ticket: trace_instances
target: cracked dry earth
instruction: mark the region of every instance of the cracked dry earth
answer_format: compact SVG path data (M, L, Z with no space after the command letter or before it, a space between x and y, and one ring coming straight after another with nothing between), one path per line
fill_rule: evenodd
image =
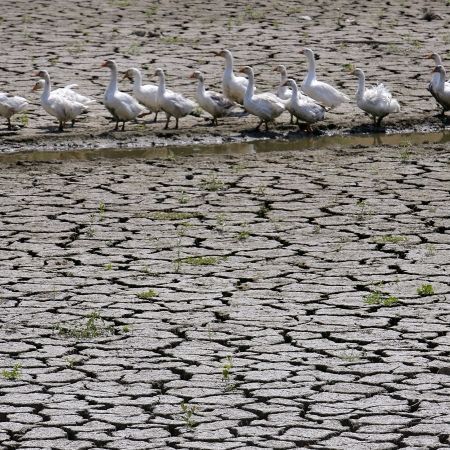
M448 144L403 150L397 147L269 153L263 155L156 159L4 164L0 175L1 215L0 449L257 449L446 449L450 448L450 312L449 155ZM435 293L419 296L417 289L428 283Z

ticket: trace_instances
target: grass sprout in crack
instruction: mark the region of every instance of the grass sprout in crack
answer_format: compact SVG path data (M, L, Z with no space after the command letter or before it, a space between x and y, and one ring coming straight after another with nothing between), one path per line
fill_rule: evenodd
M155 290L151 289L146 290L148 291L144 291L137 294L136 295L139 299L146 300L148 300L158 296L158 294Z
M68 338L83 339L91 339L115 334L115 327L112 325L107 325L98 312L94 311L88 315L85 321L74 323L76 324L57 324L55 327L55 331L60 335Z
M425 296L430 296L435 294L435 292L433 286L430 284L422 284L418 289L417 287L417 292L420 296L424 297Z
M232 382L233 380L232 374L232 370L234 366L233 359L232 355L227 355L224 363L222 369L222 380L225 384L225 391L231 391L236 389L236 384Z
M1 374L3 378L12 381L20 379L22 373L21 368L22 367L20 363L16 363L11 370L5 369L2 370Z
M364 302L365 303L369 305L385 306L387 307L396 305L399 301L400 300L396 297L392 295L383 293L379 291L375 291L365 297Z
M198 408L194 405L190 405L184 402L180 404L180 406L182 413L182 420L183 420L186 427L191 429L196 427L197 423L193 417L197 409Z

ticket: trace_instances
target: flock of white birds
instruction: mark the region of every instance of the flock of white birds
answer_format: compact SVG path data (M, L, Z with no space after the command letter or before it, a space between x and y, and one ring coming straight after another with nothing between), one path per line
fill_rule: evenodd
M199 106L211 116L213 125L217 125L219 118L232 115L235 108L242 107L246 113L259 117L258 131L263 123L265 128L286 110L291 114L291 123L306 124L306 129L311 131L311 125L324 119L326 111L350 100L346 95L327 83L317 80L314 52L306 47L303 52L308 62L308 70L300 88L294 79L288 78L286 68L280 64L274 69L281 74L281 80L276 92L258 93L255 88L254 71L248 65L239 71L247 76L235 76L232 53L228 50L223 50L214 54L225 58L225 68L222 81L223 94L205 89L204 76L200 71L196 71L190 76L198 82L195 102L178 93L166 88L164 71L159 68L154 72L159 81L157 85L149 84L143 86L141 72L136 68L129 68L123 76L133 82L133 96L120 91L118 87L118 71L116 63L109 59L101 65L111 70L110 81L105 93L103 103L112 116L116 124L115 129L125 129L125 123L148 113L154 113L156 122L159 111L163 111L166 116L165 129L169 126L170 118L175 117L175 128L178 128L179 119L195 112ZM78 116L88 111L90 105L96 101L75 91L76 85L70 85L63 88L52 90L50 77L47 71L41 70L35 74L39 79L33 88L34 91L42 89L41 104L44 110L58 120L61 132L69 121L73 126ZM389 114L399 112L400 105L383 84L366 87L364 71L356 69L351 72L358 78L358 87L356 93L356 105L372 117L375 126L380 126L382 119ZM442 115L450 108L450 82L446 82L446 73L439 55L434 53L428 56L434 60L435 66L428 90L442 107ZM25 98L0 92L0 116L7 119L8 129L12 129L11 117L27 109L28 103Z

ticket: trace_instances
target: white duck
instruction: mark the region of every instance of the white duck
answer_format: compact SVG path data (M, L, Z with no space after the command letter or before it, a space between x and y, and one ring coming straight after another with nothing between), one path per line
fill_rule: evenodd
M397 100L393 98L388 89L382 84L365 88L365 77L364 72L360 69L355 69L352 74L358 76L358 87L356 93L357 106L364 111L371 115L376 126L380 126L382 119L389 114L400 112L400 106Z
M325 115L326 109L322 106L318 104L313 100L306 96L299 94L298 87L294 79L287 79L285 85L291 87L291 99L286 106L287 110L298 119L308 124L308 130L311 131L310 124L323 120Z
M136 68L129 68L125 73L124 78L127 78L133 82L133 94L136 99L143 105L152 112L155 113L154 122L156 122L158 113L160 109L158 105L158 86L151 84L142 85L142 76L140 70Z
M12 130L11 117L14 115L27 109L28 103L26 99L22 97L0 92L0 116L7 119L8 130Z
M104 95L104 105L112 115L116 123L114 130L117 131L118 129L119 122L122 122L122 132L125 128L125 122L136 119L145 109L138 102L138 101L128 94L118 90L117 81L117 64L112 60L106 60L101 66L110 68L111 74L110 81Z
M277 117L281 115L285 109L284 102L275 95L271 93L254 94L254 73L252 67L247 66L240 70L248 76L248 83L244 98L244 107L249 113L259 117L260 122L256 128L258 131L263 122L265 124L266 132L268 129L268 122L272 121Z
M164 71L160 68L156 68L155 75L159 77L158 92L157 96L159 108L163 110L166 114L167 120L164 129L168 129L169 122L172 115L176 120L175 129L178 129L178 124L179 118L183 117L192 113L196 107L196 103L188 99L181 94L166 90Z
M49 114L55 117L59 123L59 131L63 131L65 125L68 121L74 123L75 119L81 114L87 111L87 106L81 103L69 99L60 95L54 95L51 91L51 83L48 71L42 70L35 75L44 80L44 89L41 98L41 104L44 110Z
M76 84L71 84L62 88L58 88L51 91L52 95L60 95L72 101L78 102L86 106L96 103L96 101L73 90L79 86ZM38 91L44 88L45 84L45 80L40 78L35 84L32 89L33 92Z
M189 77L198 80L196 95L196 101L202 108L212 116L212 125L218 125L217 118L229 115L236 103L229 101L224 95L210 90L206 91L204 84L204 77L201 71L196 71Z
M225 68L223 76L222 85L223 93L230 101L239 103L239 104L243 105L245 92L248 85L248 80L244 77L235 75L233 69L233 57L230 51L225 49L219 52L213 52L218 56L225 57Z
M437 101L443 108L442 114L445 114L446 111L450 110L450 82L445 82L446 75L446 71L442 65L438 65L433 71L433 73L439 73L439 81L434 91L434 95Z
M308 61L308 71L301 87L303 92L310 97L326 107L333 108L338 106L342 103L351 100L347 96L328 84L317 80L316 77L316 71L314 55L313 51L305 47L304 53Z

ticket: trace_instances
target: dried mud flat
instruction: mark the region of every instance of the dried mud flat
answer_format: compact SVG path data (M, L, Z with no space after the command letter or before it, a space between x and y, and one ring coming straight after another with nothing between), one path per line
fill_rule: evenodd
M180 131L162 131L163 121L156 124L144 119L138 124L129 124L125 133L113 132L109 114L101 104L110 71L99 67L106 58L114 58L122 71L135 66L143 69L144 83L155 83L154 71L158 66L164 68L168 76L168 86L193 98L196 84L188 77L195 68L205 72L207 86L220 90L224 61L212 52L226 47L233 50L237 67L247 64L254 66L258 90L274 90L279 80L273 66L283 63L292 77L302 81L306 70L306 60L301 51L304 46L313 47L319 58L318 77L339 87L353 99L330 114L318 128L318 133L370 132L370 121L355 106L356 78L347 72L350 65L364 68L369 83L384 82L401 102L402 112L385 120L388 131L440 129L444 124L437 116L436 104L426 89L433 63L424 56L435 50L446 59L450 34L448 30L449 13L446 1L421 1L411 4L402 1L370 2L353 1L313 2L302 6L290 1L248 2L243 6L235 2L173 1L150 2L138 0L75 1L70 3L55 1L28 2L20 0L12 3L1 12L0 28L3 53L0 76L1 90L28 97L33 104L26 116L18 119L28 125L18 132L0 131L0 151L31 149L126 145L155 146L177 143L209 143L265 137L264 133L253 133L257 121L254 117L224 119L219 127L210 128L206 119L193 117L182 119ZM77 82L80 91L99 101L74 129L68 129L62 136L54 132L58 125L39 107L39 95L30 92L35 80L32 74L38 69L48 69L56 87ZM295 127L288 125L289 117L285 112L270 137L302 136ZM427 8L437 15L433 20L425 20L423 8ZM120 89L130 89L130 83L123 81Z
M449 449L450 445L450 326L449 143L416 145L406 139L395 146L342 147L236 155L181 157L169 151L162 157L78 160L39 162L1 158L0 307L0 449L204 449L301 448L331 450ZM425 89L430 65L422 56L432 50L445 50L446 2L425 3L444 18L422 21L421 4L337 2L332 10L326 1L300 8L288 2L250 3L247 9L236 10L235 3L161 2L153 6L143 2L120 0L108 2L37 3L14 2L2 15L0 26L10 30L0 35L9 54L2 74L19 93L30 88L30 72L52 61L51 74L67 83L77 81L84 92L97 97L107 82L107 74L95 65L113 54L122 66L147 64L150 71L159 64L170 71L175 86L192 93L194 88L187 77L199 61L218 87L222 63L209 53L223 46L235 49L237 58L258 67L262 86L270 87L277 81L267 66L285 62L293 73L303 73L304 60L288 57L305 43L318 50L322 71L351 93L355 81L342 73L342 64L363 62L368 74L382 78L404 102L404 114L387 120L389 130L438 128L442 122L433 117L435 107ZM185 120L180 131L161 132L161 124L131 125L126 133L113 133L101 104L82 122L60 136L48 130L49 119L36 108L29 113L29 125L18 133L2 133L1 152L23 149L70 150L77 147L150 146L193 142L208 143L255 138L252 119L230 119L213 131L196 118ZM347 104L320 127L323 132L357 132L367 120ZM279 127L271 136L291 137L293 128Z
M1 257L0 378L0 447L7 449L124 449L167 448L199 449L264 448L357 449L449 449L450 329L448 201L449 187L449 146L435 145L422 150L414 147L282 152L261 155L76 162L23 163L4 165L0 179L2 198ZM433 292L417 292L424 285L431 285Z

